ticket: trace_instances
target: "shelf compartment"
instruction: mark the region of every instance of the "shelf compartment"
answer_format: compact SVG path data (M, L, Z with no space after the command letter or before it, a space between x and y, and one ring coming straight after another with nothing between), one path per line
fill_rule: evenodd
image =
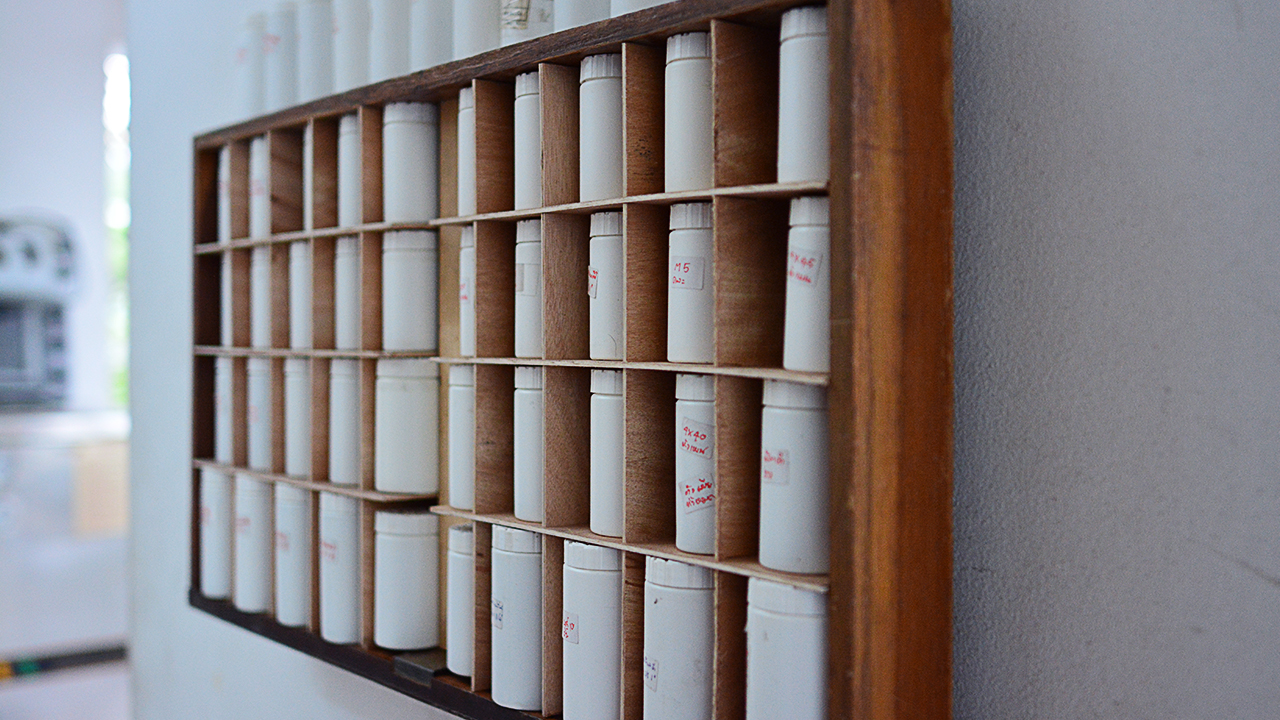
M714 225L715 355L717 365L781 368L784 336L788 211L787 204L779 200L718 197L713 202Z
M669 211L663 207L629 203L623 206L624 284L624 357L629 361L663 362L667 356L667 280Z
M717 19L711 21L713 108L715 139L713 176L716 187L772 183L777 177L777 151L779 31L777 26L760 27L744 25Z

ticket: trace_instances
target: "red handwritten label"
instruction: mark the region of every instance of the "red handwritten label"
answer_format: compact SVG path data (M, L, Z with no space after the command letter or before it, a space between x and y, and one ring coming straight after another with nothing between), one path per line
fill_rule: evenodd
M263 50L264 54L271 54L276 51L277 48L281 42L281 37L269 33L263 35Z
M651 690L657 692L657 686L659 670L659 661L646 655L643 659L644 669L644 684Z
M808 285L815 285L819 275L823 258L822 254L793 248L789 251L788 266L788 278L793 281Z
M761 459L761 480L765 483L786 485L789 481L789 471L790 451L786 449L777 449L763 448Z
M201 504L200 512L201 524L207 524L212 521L213 513L211 509L206 505Z
M679 490L681 494L681 500L685 515L714 507L715 501L714 483L708 478L695 478L695 479L679 482Z
M502 629L503 625L503 621L504 605L502 600L494 598L491 605L491 626L497 629Z
M464 277L459 280L459 301L462 303L467 303L471 302L471 283L469 278Z
M588 296L593 299L597 298L598 290L599 270L593 267L588 267Z
M277 531L276 536L276 548L282 552L288 552L290 548L290 542L289 535L282 531Z
M579 616L575 613L566 613L563 623L562 632L563 641L573 644L579 644Z
M251 519L247 516L237 516L235 522L236 533L247 533L250 529L252 524Z
M677 439L679 449L699 457L711 458L714 450L714 434L711 425L698 422L683 416L680 423L680 431Z
M685 289L698 290L703 289L704 279L705 259L701 257L685 256L671 256L671 286Z
M338 559L338 546L334 543L322 540L320 545L321 557L324 560L336 562Z

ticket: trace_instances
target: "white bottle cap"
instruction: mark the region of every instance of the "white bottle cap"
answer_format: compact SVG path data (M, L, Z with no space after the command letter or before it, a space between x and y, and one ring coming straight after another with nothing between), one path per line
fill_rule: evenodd
M275 493L276 501L280 503L292 505L302 505L308 501L310 493L308 490L285 483L276 483L275 488Z
M701 58L709 58L711 54L711 44L709 32L693 32L675 35L668 38L666 62L671 63L679 60Z
M514 384L516 389L542 389L543 385L543 367L519 366L515 367L515 375Z
M710 569L677 561L664 559L650 556L646 560L646 581L658 585L674 588L701 589L708 589L713 587L713 574Z
M269 374L270 370L270 365L269 358L257 357L248 358L247 367L247 375L255 377Z
M434 251L437 247L437 231L425 230L412 230L410 231L396 231L383 234L383 252L410 251L414 252L425 251Z
M601 54L587 57L582 61L580 71L580 82L596 79L622 77L622 65L621 54Z
M600 212L594 213L590 216L590 231L589 233L591 237L609 236L617 236L622 235L622 212Z
M826 387L785 381L766 380L763 389L763 404L772 407L803 409L827 409L827 398Z
M353 359L337 358L332 360L330 367L330 372L331 376L352 376L356 375L358 367L358 361Z
M752 608L789 615L812 616L825 616L827 612L826 596L821 593L802 589L781 583L754 577L749 579L748 588L748 603Z
M591 383L591 392L595 394L619 396L623 394L623 372L613 370L592 370Z
M452 365L449 370L449 384L452 386L474 386L475 382L475 377L474 366L470 365Z
M377 378L409 378L413 379L432 378L439 378L439 368L437 364L429 359L419 358L408 358L406 359L381 359L377 361L376 374Z
M822 6L810 6L792 9L783 14L781 24L781 40L784 41L791 38L808 35L824 36L828 34L826 8Z
M449 531L448 538L448 549L452 552L457 552L466 555L472 555L474 551L474 525L469 523L452 526Z
M540 219L534 218L532 219L521 220L517 222L516 243L541 242L542 236Z
M566 566L586 570L619 571L622 565L622 553L615 549L567 540L564 547L564 562Z
M333 516L348 516L356 514L357 506L357 502L352 498L345 496L332 493L322 492L320 496L320 511L322 515Z
M438 534L438 517L429 512L423 512L391 511L375 511L375 532L415 536L433 536Z
M518 97L532 95L538 95L540 91L539 86L539 76L537 71L532 71L515 76L515 96Z
M356 114L348 114L341 117L339 123L339 135L345 135L356 134L360 128Z
M497 525L492 525L492 545L495 549L499 549L509 552L527 554L540 554L542 550L542 542L540 534L524 530Z
M460 247L475 247L475 233L474 226L470 225L463 226L460 238Z
M435 127L438 123L438 106L428 103L390 103L385 106L383 120L384 126L396 123L404 123L425 124Z
M343 257L357 255L359 245L357 236L344 236L337 239L335 249L335 255Z
M676 380L675 397L680 400L710 401L714 399L714 379L711 375L691 374L678 374Z
M286 358L284 364L284 374L287 376L309 376L309 364L307 358Z
M474 100L474 92L471 86L460 88L458 103L460 111L466 109L474 109L475 105Z
M712 203L682 203L672 205L670 213L670 230L693 229L707 229L712 228Z
M811 197L798 197L791 200L790 217L790 226L829 226L829 199L825 196L813 196Z
M235 476L235 493L237 497L244 496L251 496L266 495L272 493L272 484L244 474L238 473Z

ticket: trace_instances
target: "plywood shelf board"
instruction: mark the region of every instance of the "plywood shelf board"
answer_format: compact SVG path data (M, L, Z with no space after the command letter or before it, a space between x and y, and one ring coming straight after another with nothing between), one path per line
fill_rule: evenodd
M191 462L196 469L206 468L229 474L241 474L259 480L290 485L315 492L323 492L350 497L374 503L391 504L420 503L438 500L437 494L422 494L390 493L363 489L353 486L337 485L324 481L320 481L278 473L254 470L238 465L229 465L203 459L196 459Z

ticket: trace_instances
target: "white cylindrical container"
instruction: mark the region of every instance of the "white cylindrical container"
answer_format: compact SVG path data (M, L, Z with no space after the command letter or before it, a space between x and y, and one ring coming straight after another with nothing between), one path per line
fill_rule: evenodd
M250 283L251 346L259 348L266 348L272 346L271 267L271 248L267 246L256 246L251 250Z
M382 299L383 349L389 351L425 350L434 352L438 347L438 255L436 230L387 232L383 237L382 274Z
M394 650L408 650L434 647L439 644L438 617L438 517L428 512L379 511L375 513L374 610L374 643L381 647Z
M234 464L233 431L234 418L233 413L233 357L216 357L215 362L215 461L228 465Z
M674 35L668 39L665 75L665 101L664 168L665 188L666 192L707 189L713 186L713 147L711 46L710 35L704 31Z
M670 234L667 353L670 362L710 363L714 361L714 324L712 205L708 203L674 204L671 209Z
M802 197L793 199L791 204L786 294L783 367L790 370L829 372L830 332L830 299L828 197Z
M567 540L564 545L562 642L563 650L563 720L592 720L600 718L620 718L621 677L622 553L617 550Z
M253 613L266 611L270 608L272 589L272 505L271 484L237 473L235 477L235 526L234 605L239 610Z
M312 271L310 241L302 240L290 243L289 249L290 257L289 292L290 344L293 349L309 349L312 342L312 286L311 279Z
M247 362L248 405L247 410L248 460L250 469L272 471L273 421L273 414L271 384L271 359L262 357L251 357Z
M589 329L589 357L594 360L623 360L623 319L624 313L623 294L625 282L623 267L624 252L622 230L622 214L618 212L602 212L591 215L590 228L588 279Z
M369 83L370 54L369 50L370 34L370 0L333 0L333 34L334 90L339 93Z
M314 125L309 123L304 127L303 135L302 175L303 193L303 229L308 230L314 229L315 183L314 144Z
M475 618L474 579L474 534L473 525L468 523L451 527L448 536L446 618L446 668L457 675L470 676L473 671L473 654Z
M513 457L514 473L514 514L519 519L538 523L544 519L544 420L543 367L519 367L515 368L513 419L514 433Z
M218 243L227 243L232 239L231 186L231 145L225 145L220 150L218 168Z
M298 102L297 84L298 80L297 57L297 8L294 2L280 2L268 16L264 44L265 66L265 112L271 112L292 106Z
M515 85L514 120L514 208L518 210L541 207L543 203L539 75L537 71L517 75Z
M620 197L624 194L622 161L623 149L622 118L622 78L620 53L588 56L582 61L580 70L579 197L582 202Z
M822 6L793 8L782 15L779 69L778 182L825 181L829 179L829 65L826 8Z
M329 479L333 484L354 486L360 483L360 450L358 360L348 359L333 359L330 366L329 444Z
M322 492L320 496L319 540L320 634L323 639L336 644L352 644L360 641L361 619L360 554L358 501L350 497Z
M475 451L475 371L473 365L452 365L449 370L449 435L448 444L449 480L449 503L452 507L469 510L474 508Z
M298 101L306 102L334 93L334 65L333 50L334 20L331 0L303 0L298 9L298 47L297 58L298 80Z
M310 623L312 602L311 564L312 548L311 493L306 490L279 482L275 487L275 574L276 616L281 625L300 627Z
M266 136L259 136L251 139L249 157L249 213L250 237L263 238L271 235L270 190L270 153Z
M224 473L203 467L200 472L200 559L201 593L206 597L220 599L227 598L231 592L232 552L232 487L229 477Z
M515 300L514 304L515 336L514 345L516 358L541 358L544 354L541 262L542 254L541 227L539 218L518 221L515 250Z
M554 23L553 0L502 0L500 39L502 47L548 34L554 31Z
M503 0L454 0L453 11L453 59L466 58L499 47L501 34L500 27Z
M648 556L644 589L643 719L648 720L709 720L712 716L712 674L714 651L713 573L708 568Z
M457 159L458 185L457 190L458 216L462 217L477 214L476 176L476 117L473 87L465 87L459 90L457 132Z
M475 300L476 256L474 226L466 224L461 231L459 262L459 352L462 357L476 357L476 325Z
M589 495L591 531L599 535L617 537L623 536L624 484L625 465L624 456L625 428L624 424L623 375L621 371L593 370L591 379L590 420L590 490Z
M236 120L242 120L262 114L265 102L263 41L266 30L266 13L255 13L248 16L239 29L233 51L233 80Z
M612 17L617 17L621 15L664 4L671 0L611 0L610 4Z
M410 23L410 72L426 69L450 61L453 57L453 0L412 0Z
M494 703L514 709L540 711L542 693L542 537L534 532L492 525L491 589L491 695Z
M382 492L433 494L438 491L439 400L439 366L428 359L382 359L377 361L375 409L375 489Z
M361 197L362 181L361 156L361 139L357 114L349 114L341 117L339 124L337 169L338 181L338 224L342 227L351 227L361 223L362 215Z
M555 0L554 29L557 32L602 20L610 17L610 5L609 0Z
M359 248L359 240L356 236L339 237L336 242L333 298L334 310L334 327L335 347L340 350L354 350L360 347L360 288L358 252Z
M676 385L675 439L676 521L676 548L690 553L711 554L715 552L715 508L716 500L714 378L708 375L678 374Z
M753 577L748 580L746 720L767 720L784 717L799 720L825 720L827 716L827 603L825 594L796 588L780 583Z
M221 256L220 281L220 344L228 348L234 344L233 323L233 269L232 252L223 252Z
M761 498L759 560L766 568L798 573L826 573L829 569L829 472L828 421L826 387L766 380L764 384L761 442Z
M369 81L375 82L407 74L410 67L410 0L370 0Z
M438 107L429 103L392 103L385 106L383 125L383 173L384 221L389 223L426 221L437 218L439 205L438 175L439 155Z
M310 361L305 358L286 358L284 362L285 436L285 474L294 476L307 477L311 474L311 404Z

